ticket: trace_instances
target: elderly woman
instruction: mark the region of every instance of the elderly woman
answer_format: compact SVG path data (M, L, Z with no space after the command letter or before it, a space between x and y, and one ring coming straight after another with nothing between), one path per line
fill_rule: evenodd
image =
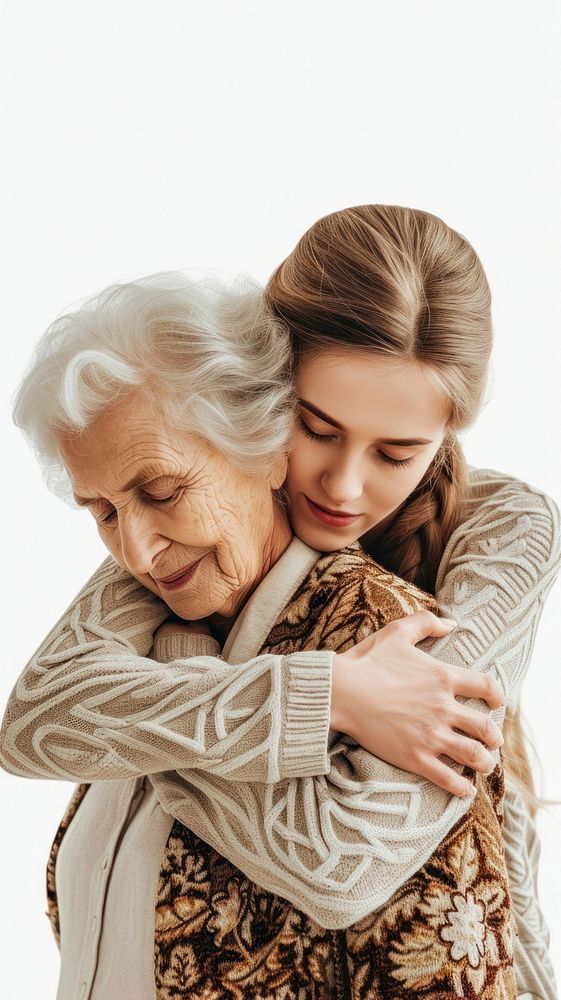
M279 997L396 996L406 983L408 996L462 992L475 977L481 996L515 996L510 905L500 827L502 792L500 764L490 776L478 775L476 801L455 799L376 759L346 736L328 735L330 721L345 732L350 688L331 688L334 656L393 619L435 603L430 596L380 568L355 545L323 557L293 537L278 492L284 480L294 397L285 364L289 353L284 330L264 312L259 296L157 282L110 289L99 301L58 322L42 345L20 400L21 421L35 428L37 449L67 470L76 501L92 508L113 557L181 617L207 619L225 642L223 655L233 666L203 656L190 658L189 669L144 668L134 675L123 659L92 660L82 712L92 721L88 752L112 773L98 708L109 709L108 692L124 722L111 733L124 779L79 785L56 837L50 867L51 916L61 936L62 966L58 998L154 996L154 956L156 997ZM155 625L165 617L155 599L153 620L136 621L128 575L113 585L112 627L119 615L127 624L120 632L148 650ZM84 737L77 726L75 743L66 730L58 752L62 767L84 754ZM69 653L64 630L46 668L49 698L57 696L52 674ZM173 818L183 779L191 788L188 827ZM487 680L466 675L464 694L488 693L489 704L499 705ZM102 624L98 633L81 636L81 671L105 634ZM212 326L231 331L231 355L217 351ZM162 740L168 741L167 767L188 768L184 775L162 771ZM153 655L162 660L175 654L166 637ZM145 765L152 738L158 745L153 772ZM136 752L143 760L141 776L129 779ZM105 529L118 514L119 531L108 535ZM278 717L280 688L287 701ZM337 661L352 671L353 659ZM22 411L33 406L35 422Z

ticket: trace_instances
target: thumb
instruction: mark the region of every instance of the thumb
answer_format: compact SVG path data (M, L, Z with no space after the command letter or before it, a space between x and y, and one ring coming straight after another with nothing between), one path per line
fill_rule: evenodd
M427 633L432 636L442 636L447 634L454 629L457 628L457 621L445 617L440 618L436 617L436 620L433 625L430 633Z
M458 626L455 620L437 616L431 612L425 610L408 615L402 620L409 628L409 640L412 644L416 644L422 640L429 637L441 637L447 635L454 628Z

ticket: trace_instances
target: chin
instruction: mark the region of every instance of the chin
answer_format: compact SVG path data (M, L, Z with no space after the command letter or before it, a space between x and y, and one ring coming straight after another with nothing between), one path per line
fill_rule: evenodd
M174 597L169 594L163 599L173 613L187 621L196 621L203 620L212 616L228 616L233 613L231 609L235 603L233 599L224 602L216 603L211 600L202 599L195 593L178 594Z
M179 617L187 621L195 621L202 620L214 613L214 608L204 605L192 597L178 595L175 599L168 594L164 601L173 613Z
M334 552L342 549L352 544L356 541L356 537L352 534L344 539L340 533L330 532L328 530L316 529L307 525L298 525L293 522L294 530L297 536L307 545L312 548L322 552Z

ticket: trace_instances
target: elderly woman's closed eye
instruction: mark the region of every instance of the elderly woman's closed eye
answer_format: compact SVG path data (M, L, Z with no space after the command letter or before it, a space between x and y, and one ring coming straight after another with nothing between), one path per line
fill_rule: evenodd
M180 617L194 620L216 616L219 621L232 618L290 542L291 534L283 507L273 496L285 478L286 459L282 452L266 474L240 471L203 436L173 427L157 397L150 400L145 390L132 389L124 398L98 416L83 433L68 432L59 436L60 453L71 478L75 501L91 510L102 538L116 561L162 599Z

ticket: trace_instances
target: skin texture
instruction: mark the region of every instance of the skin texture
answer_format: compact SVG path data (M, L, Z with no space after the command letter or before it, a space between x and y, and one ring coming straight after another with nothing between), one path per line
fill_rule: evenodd
M297 431L285 485L290 500L290 518L296 534L309 545L321 551L335 550L351 543L375 526L381 529L395 511L419 483L442 442L449 413L446 397L427 366L381 358L362 352L346 349L342 352L322 352L321 356L304 355L297 372L298 395L301 401ZM360 515L360 519L345 527L332 527L320 523L310 510L305 497L325 508ZM418 438L428 439L431 444L400 446L381 443L389 438L409 439ZM340 424L344 430L314 414L302 401L308 402ZM400 467L391 464L390 459L408 463Z
M206 441L196 435L170 427L158 403L151 403L145 394L135 389L102 414L82 433L67 433L59 437L59 446L79 504L84 502L94 517L101 537L117 563L166 602L175 615L191 619L214 618L221 624L233 618L288 545L292 536L285 514L272 493L281 485L286 471L286 458L280 457L272 474L266 478L241 473ZM160 580L201 559L193 577L176 590L165 589ZM126 489L133 477L145 472L142 484Z

